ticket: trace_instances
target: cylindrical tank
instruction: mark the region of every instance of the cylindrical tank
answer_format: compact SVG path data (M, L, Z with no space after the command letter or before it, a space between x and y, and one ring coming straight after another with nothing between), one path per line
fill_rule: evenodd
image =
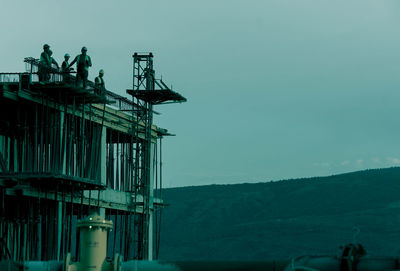
M80 220L77 224L77 226L80 230L80 256L79 271L101 271L106 258L107 246L107 231L112 229L113 225L112 221L107 221L102 217L96 214L93 214L83 220Z

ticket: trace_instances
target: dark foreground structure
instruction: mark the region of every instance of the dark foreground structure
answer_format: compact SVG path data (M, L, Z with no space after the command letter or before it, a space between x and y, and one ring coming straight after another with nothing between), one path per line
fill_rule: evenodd
M315 271L320 270L359 271L382 270L398 270L400 266L398 258L383 257L379 258L375 257L365 257L366 251L360 244L350 244L343 247L338 255L334 256L306 256L293 258L292 260L269 260L254 262L233 261L223 262L192 262L188 261L178 262L133 260L123 261L123 256L116 252L113 259L107 258L107 247L108 240L107 235L113 228L113 222L97 214L90 214L92 215L78 221L77 226L80 232L79 259L72 260L71 253L68 253L63 261L11 261L13 260L0 261L0 269L6 271L28 270L35 271L107 271L179 271L208 270L212 271L243 270L272 270L270 271L280 270L284 271L295 270Z
M44 67L34 58L25 58L26 72L16 73L0 73L0 259L22 262L35 261L63 260L70 251L75 258L79 256L79 237L75 227L78 220L94 212L113 222L114 230L108 234L109 241L107 249L109 255L122 254L127 259L152 259L156 257L159 245L159 231L160 209L163 204L160 197L162 185L161 150L161 139L169 134L166 130L153 125L153 106L166 103L185 102L185 98L168 88L164 82L156 79L153 67L153 57L152 53L138 54L133 54L133 88L127 91L131 100L88 82L86 89L75 86L75 77L68 73L62 73L55 69ZM48 68L49 81L39 82L38 71Z

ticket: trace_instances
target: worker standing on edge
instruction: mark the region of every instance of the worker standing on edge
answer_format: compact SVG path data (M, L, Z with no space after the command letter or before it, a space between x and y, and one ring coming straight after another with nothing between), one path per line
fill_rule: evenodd
M62 63L61 67L61 71L63 74L63 81L66 83L70 83L71 81L71 76L69 74L73 69L74 68L69 68L69 63L68 63L70 56L67 52L64 56L64 61Z
M62 62L61 69L62 72L66 73L71 72L69 71L73 70L73 68L69 68L69 63L68 63L70 56L67 52L64 56L64 61Z
M103 78L104 74L104 70L102 69L99 70L99 74L95 79L95 85L98 90L100 95L104 95L105 93L104 94L105 88L105 83Z
M51 52L50 47L48 44L44 44L43 49L43 51L40 56L38 73L40 82L45 82L49 81L50 77L50 73L51 65L54 64L56 65L57 69L59 68L58 63L52 57L52 50Z
M96 86L101 88L105 88L105 83L103 78L104 74L104 70L102 69L100 69L99 74L100 75L95 78L95 84Z
M88 71L92 64L90 56L87 55L87 49L86 47L82 47L81 52L81 54L75 57L75 58L68 67L69 69L76 61L77 65L77 70L76 83L76 87L81 79L83 83L83 88L86 88L86 83L88 76Z

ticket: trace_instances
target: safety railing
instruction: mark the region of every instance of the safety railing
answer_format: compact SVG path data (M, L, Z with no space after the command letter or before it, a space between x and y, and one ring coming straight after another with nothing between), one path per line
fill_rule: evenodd
M39 60L32 57L27 57L24 59L26 71L32 75L31 80L31 82L35 82L56 83L60 83L65 82L72 77L69 73L64 73L60 71L53 65L50 67L42 64Z
M30 84L31 76L29 73L0 73L0 84L2 85L1 89L4 90L13 90L28 89Z
M21 80L21 76L29 73L0 73L0 82L3 83L19 83Z

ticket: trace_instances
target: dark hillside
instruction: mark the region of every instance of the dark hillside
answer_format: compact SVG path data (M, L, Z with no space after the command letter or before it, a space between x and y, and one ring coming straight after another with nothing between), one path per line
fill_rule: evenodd
M162 234L160 254L160 259L179 260L212 260L235 259L239 260L254 259L279 258L307 254L335 254L338 246L352 241L354 226L359 227L361 232L357 240L365 245L370 254L381 255L398 255L400 251L400 191L400 168L369 170L326 177L321 177L252 184L200 186L168 189L164 190L164 201L171 205L164 209L163 214Z

